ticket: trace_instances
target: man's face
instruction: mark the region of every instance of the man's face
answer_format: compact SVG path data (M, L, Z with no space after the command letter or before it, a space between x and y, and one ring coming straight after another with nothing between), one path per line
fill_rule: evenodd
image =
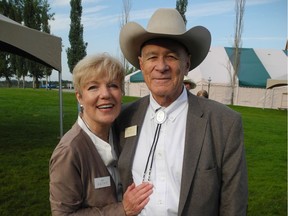
M190 57L185 49L183 45L175 41L166 39L156 39L145 43L141 51L141 56L139 57L140 69L142 70L144 79L155 100L162 106L167 107L176 100L181 93L183 88L183 80L184 76L188 73L190 65Z

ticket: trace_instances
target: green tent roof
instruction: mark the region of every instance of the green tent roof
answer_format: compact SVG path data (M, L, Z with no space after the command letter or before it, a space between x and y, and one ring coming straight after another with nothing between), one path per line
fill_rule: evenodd
M130 82L135 82L136 83L140 82L144 82L144 77L143 79L142 71L140 71L136 73L131 76L130 77Z
M252 48L241 48L240 51L240 62L238 76L239 82L239 86L242 87L248 87L265 88L266 86L267 79L271 78L269 74ZM233 54L234 48L229 48L225 47L226 52L233 66Z

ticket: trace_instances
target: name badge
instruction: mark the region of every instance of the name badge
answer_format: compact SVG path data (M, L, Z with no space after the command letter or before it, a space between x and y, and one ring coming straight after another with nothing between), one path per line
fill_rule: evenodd
M131 126L126 128L125 131L125 136L124 137L126 138L134 136L136 136L137 132L137 126L135 125L136 126Z
M94 178L94 183L95 189L98 189L111 186L110 177L111 176L108 176L104 177Z

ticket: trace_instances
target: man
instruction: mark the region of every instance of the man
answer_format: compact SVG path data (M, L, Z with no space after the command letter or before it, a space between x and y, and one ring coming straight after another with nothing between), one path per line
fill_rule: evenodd
M200 90L197 92L197 96L200 97L209 98L208 92L205 90Z
M120 47L127 60L134 66L141 69L146 83L151 94L125 107L115 123L118 142L121 153L118 164L124 191L134 181L136 185L146 181L151 182L154 187L148 203L142 211L140 215L156 216L163 215L203 216L246 215L248 191L247 186L247 176L241 118L239 114L220 103L195 96L185 89L183 79L188 72L198 66L205 58L210 48L211 38L209 31L200 25L187 31L181 15L174 9L159 9L152 16L146 29L134 22L127 23L122 29L120 35Z
M184 78L183 82L187 90L190 90L195 88L196 86L196 85L188 76L184 76Z

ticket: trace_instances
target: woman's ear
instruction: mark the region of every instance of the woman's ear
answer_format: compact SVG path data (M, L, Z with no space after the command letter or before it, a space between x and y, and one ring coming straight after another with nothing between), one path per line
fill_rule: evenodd
M81 104L82 96L80 92L78 91L75 92L76 98L79 104Z

